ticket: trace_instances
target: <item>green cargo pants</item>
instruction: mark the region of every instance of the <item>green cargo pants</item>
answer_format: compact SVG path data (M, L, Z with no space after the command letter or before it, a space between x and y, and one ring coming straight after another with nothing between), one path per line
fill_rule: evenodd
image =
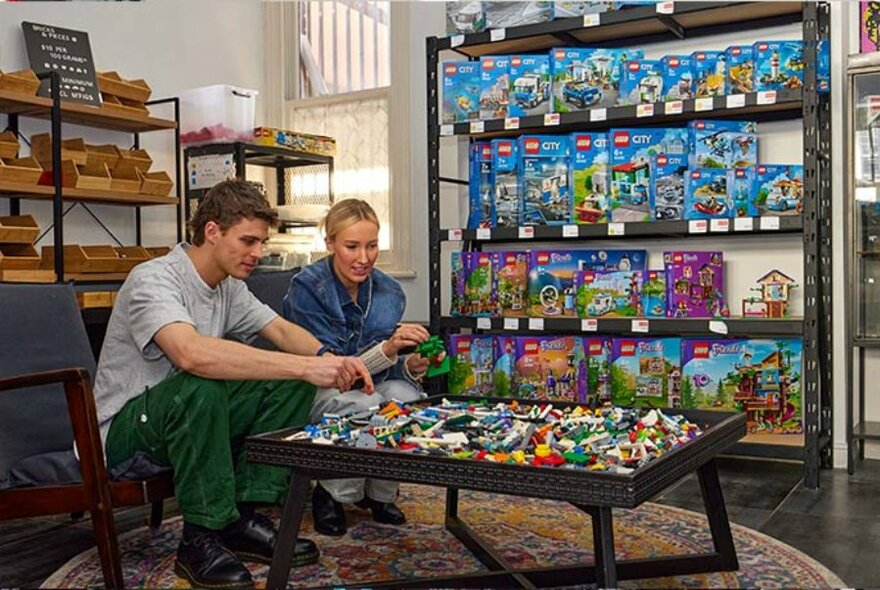
M107 464L110 469L141 451L174 469L175 494L185 521L211 529L219 529L239 519L236 502L282 503L287 490L290 471L285 468L247 462L243 443L246 436L306 424L316 391L315 386L301 381L225 381L205 379L186 373L180 373L161 382L127 403L113 419L106 441Z

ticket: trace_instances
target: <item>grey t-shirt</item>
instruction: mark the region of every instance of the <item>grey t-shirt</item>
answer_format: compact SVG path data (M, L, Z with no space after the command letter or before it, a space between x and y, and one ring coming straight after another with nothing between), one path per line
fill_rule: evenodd
M207 336L233 339L248 342L277 315L270 307L260 302L248 289L243 281L228 277L213 289L202 280L186 253L189 244L179 244L167 255L141 264L134 268L120 290L110 318L97 369L94 388L101 436L105 440L112 419L127 402L178 371L152 339L163 326L179 322L193 325L198 333Z

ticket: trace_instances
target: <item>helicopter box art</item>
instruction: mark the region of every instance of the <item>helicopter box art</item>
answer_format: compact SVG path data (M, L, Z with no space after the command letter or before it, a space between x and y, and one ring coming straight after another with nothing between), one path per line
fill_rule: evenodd
M573 199L572 220L578 224L606 223L609 206L609 154L607 133L595 133L583 132L570 135L570 170Z
M658 220L683 220L685 196L685 178L688 168L688 157L683 154L667 154L663 153L652 156L650 160L651 174L651 188L650 197L652 218Z
M493 289L492 260L490 252L452 252L450 261L451 291L452 302L450 308L451 316L476 317L490 317L495 314L496 306L496 301Z
M619 317L639 317L643 315L642 310L641 292L642 288L642 271L625 271L601 272L586 270L575 273L574 280L575 300L578 316L584 318Z
M801 339L781 338L776 339L683 339L681 347L682 377L681 403L683 408L702 408L726 411L745 411L747 415L747 426L750 432L784 434L803 432L800 387L803 345Z
M487 395L492 393L493 387L494 359L494 336L462 335L455 334L450 336L449 351L451 358L448 386L450 393L456 395Z
M802 165L783 165L763 164L756 167L753 193L759 215L766 216L793 215L800 215L803 207L804 174Z
M458 61L443 62L441 66L442 70L443 96L441 114L441 124L451 124L479 120L480 112L479 108L481 83L480 66L479 62Z
M694 90L696 98L720 96L725 93L726 65L724 51L696 51L691 54L694 80Z
M491 251L492 261L492 292L496 307L496 314L505 317L523 317L528 315L527 303L528 295L528 253L524 251Z
M804 67L803 50L803 42L798 40L786 40L784 41L759 41L754 44L755 74L755 91L764 91L802 88L803 84L803 71Z
M479 109L479 119L486 120L508 117L509 95L510 57L501 55L481 56L480 63L481 79Z
M675 407L680 404L681 380L680 366L681 338L634 338L620 337L613 339L611 353L611 381L612 401L613 405L660 407Z
M685 178L685 209L684 218L689 220L694 219L715 219L731 217L731 206L727 188L728 171L724 169L706 168L690 169Z
M587 109L600 104L604 97L606 85L610 76L610 70L613 66L614 56L609 56L606 62L591 59L594 50L584 48L555 48L550 51L550 67L552 80L553 112L562 113Z
M724 295L723 254L719 251L675 251L664 253L664 264L667 286L667 317L678 318L702 318L727 317L729 312Z
M516 138L506 138L491 140L493 196L493 227L515 227L519 225L520 198L519 193L518 162L518 146Z
M758 215L754 192L755 167L728 169L727 190L732 209L731 214L732 217L752 217Z
M568 178L569 173L568 140L567 136L525 135L520 137L518 145L520 168L520 207L521 225L559 225L569 223L571 219L572 202Z
M492 144L486 140L471 143L469 169L469 183L468 187L469 199L469 213L467 227L473 229L491 227L494 219L493 194L492 155Z
M630 59L623 66L621 73L619 87L619 105L635 105L659 102L663 100L664 92L663 66L661 60L639 59Z
M664 270L648 270L643 272L642 297L642 304L644 312L644 316L648 318L661 318L666 317L667 301L666 275Z
M583 349L583 338L573 336L524 337L516 337L516 359L515 363L516 383L516 397L527 399L555 399L578 402L586 401L588 374Z
M509 85L509 96L508 117L520 117L544 114L552 112L550 68L550 55L516 55L510 56Z
M645 271L647 256L646 250L531 250L529 254L528 295L529 303L529 315L533 317L576 317L574 285L574 276L578 271L587 270L603 272L636 270Z
M663 94L663 100L668 101L686 100L694 98L694 76L692 66L692 58L688 55L667 55L662 58Z
M701 120L693 120L688 123L689 159L690 168L725 168L744 167L757 164L757 123L753 121Z
M754 48L750 45L738 45L729 47L725 50L726 70L726 79L725 94L749 93L754 91Z

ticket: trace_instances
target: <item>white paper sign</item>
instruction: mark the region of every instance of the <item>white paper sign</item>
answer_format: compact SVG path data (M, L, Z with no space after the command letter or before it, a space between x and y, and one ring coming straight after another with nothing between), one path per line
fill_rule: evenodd
M450 136L454 134L454 125L450 124L443 124L440 128L440 136Z
M656 2L656 13L661 14L674 14L674 1L666 1L664 2Z
M855 198L857 201L868 202L877 202L877 191L876 187L870 186L872 187L856 187L855 192Z
M754 219L751 217L739 217L734 219L734 231L753 231L753 225Z
M600 22L600 15L597 13L592 13L590 14L585 14L583 17L583 27L585 28L599 26Z
M562 227L562 236L565 238L575 238L579 236L579 231L577 225L568 224Z
M717 320L710 320L709 325L709 330L714 333L722 335L728 335L728 328L727 324L723 321Z
M647 333L650 331L649 326L649 320L643 319L636 319L631 321L631 331L635 333Z
M530 239L534 238L534 226L524 226L518 228L518 237L521 239Z
M607 223L607 235L612 236L621 236L625 235L625 223L621 222L616 222L612 223Z
M691 234L698 234L707 233L708 225L707 220L703 219L698 219L694 220L689 220L688 225L688 232Z
M710 232L729 232L729 219L712 219L710 223Z
M515 130L519 129L520 121L519 117L513 117L511 118L506 118L504 124L504 130Z
M476 323L477 329L482 329L486 330L491 329L491 319L487 317L478 317Z
M529 318L528 325L528 329L534 331L544 331L544 318Z
M695 111L699 112L713 110L714 106L714 99L710 97L706 97L704 98L697 98L695 101Z
M673 101L665 103L664 107L664 111L665 115L670 115L681 114L683 111L683 101Z
M779 217L775 216L768 217L761 217L760 228L762 230L779 230L780 226L780 222Z
M461 34L455 35L450 38L450 47L453 48L457 47L463 44L465 40L465 36Z
M450 229L448 232L448 240L453 241L458 241L462 240L462 229Z
M490 32L490 40L493 42L504 40L506 36L506 30L503 28L499 29L492 29Z
M544 115L544 126L555 126L560 124L560 113L548 113Z
M515 331L519 329L519 320L516 318L505 318L503 326L504 330L511 330Z
M636 114L637 118L652 117L654 114L654 104L641 104L637 106L637 110Z
M594 319L581 319L581 331L588 332L596 332L598 329L598 320Z
M741 108L745 106L745 94L734 94L726 96L726 108L730 109L737 108Z
M485 128L484 121L470 121L470 133L474 134L475 133L483 133Z
M758 105L768 105L776 103L777 93L775 90L768 91L758 92L756 101Z
M590 110L590 122L599 122L607 120L607 108L595 108Z
M491 239L491 228L478 228L476 231L476 240L487 240Z

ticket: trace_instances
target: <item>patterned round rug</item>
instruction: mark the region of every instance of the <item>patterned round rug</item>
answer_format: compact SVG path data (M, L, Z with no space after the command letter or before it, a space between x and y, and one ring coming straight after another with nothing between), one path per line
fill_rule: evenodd
M368 512L352 507L347 509L349 532L339 539L314 534L307 509L301 532L317 541L322 552L320 564L291 570L290 587L335 586L431 576L449 576L487 570L443 525L445 490L426 486L403 485L399 504L409 521L401 528L373 523ZM461 491L459 515L493 545L506 560L523 568L593 563L591 518L569 504L485 493ZM815 588L844 587L845 583L821 564L788 545L750 529L731 524L740 566L739 571L620 582L623 588ZM712 546L707 520L703 514L648 502L636 510L614 510L614 529L617 559L629 559L711 552ZM173 565L183 521L179 517L166 521L156 533L145 527L119 537L126 588L187 588L187 583L173 574ZM97 551L92 549L74 558L44 582L42 588L88 588L104 586ZM264 587L268 566L249 564L259 587Z

